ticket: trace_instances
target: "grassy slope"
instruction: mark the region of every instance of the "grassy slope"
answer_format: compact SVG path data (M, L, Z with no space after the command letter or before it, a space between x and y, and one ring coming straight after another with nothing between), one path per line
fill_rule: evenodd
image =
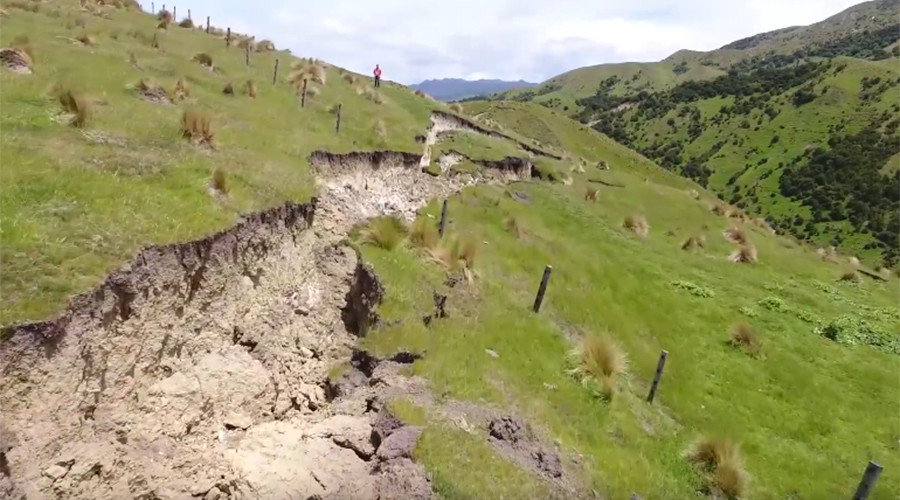
M531 182L510 188L530 193L532 205L517 204L499 187L478 187L450 201L451 233L483 243L476 263L476 285L450 296L450 318L423 327L420 316L431 309L431 289L442 289L440 271L409 248L389 251L362 247L390 291L381 313L389 325L367 337L365 344L386 355L402 348L427 353L413 371L432 380L437 394L515 408L543 426L571 452L583 454L587 484L609 498L625 498L634 490L649 498L682 498L695 496L703 480L680 456L698 435L726 435L741 442L752 479L751 495L758 498L837 498L852 492L868 458L880 460L886 469L873 498L890 498L898 495L896 398L898 358L864 347L844 348L820 337L795 313L775 312L758 305L763 298L776 297L819 322L870 305L881 328L897 332L896 282L855 287L835 283L842 266L822 263L809 251L788 240L748 228L762 260L758 266L733 265L724 258L733 248L719 234L730 222L709 212L704 201L693 201L683 189L643 180L643 175L614 167L612 172L587 172L570 187ZM628 386L611 404L600 403L567 374L568 335L608 332L624 346L632 362ZM488 464L476 460L456 482L463 498L468 484L481 484L496 476L511 497L535 496L533 483L521 483L516 491ZM728 328L738 321L748 321L764 338L764 358L752 359L727 345ZM467 440L460 440L458 454L448 457L445 450L420 449L420 458L440 483L468 452ZM642 403L661 348L670 352L658 406ZM544 264L555 266L543 312L537 316L528 310ZM650 237L642 242L620 227L625 214L645 213L652 227ZM584 178L598 176L627 187L602 189L598 204L583 202ZM682 239L691 234L706 234L708 249L692 255L678 249ZM713 290L714 298L698 298L672 287L675 280L685 280ZM503 228L507 216L514 216L527 233L519 240ZM430 420L430 432L439 433L448 423ZM433 204L427 214L435 217L440 206ZM499 359L486 355L485 348L498 352ZM614 159L615 151L600 149Z
M56 2L35 13L12 9L4 19L0 40L5 47L17 36L28 35L33 46L36 74L29 76L0 72L2 179L3 295L0 316L4 324L27 319L39 319L59 309L69 295L90 288L112 268L131 257L141 246L196 238L232 225L240 213L310 196L315 188L307 168L307 157L315 148L339 152L380 148L421 151L413 138L425 130L430 110L439 105L391 83L382 87L380 106L358 95L333 67L320 94L300 110L294 90L286 80L292 57L285 53L252 54L250 67L245 67L242 49L226 48L223 40L196 30L174 27L159 32L160 50L149 46L156 24L150 15L110 9L108 20L79 10L76 2ZM94 100L94 116L84 133L52 120L60 105L46 92L56 82L82 90ZM189 106L207 109L213 116L217 151L208 153L187 144L178 134L182 110ZM171 90L178 78L185 78L192 88L188 103L171 106L149 103L125 87L147 76ZM206 193L212 169L224 168L230 192L227 202L218 202ZM257 81L258 98L224 96L220 90L229 81L238 89L248 78ZM86 22L86 31L97 39L97 46L84 47L65 40L80 35L79 18ZM211 73L189 59L198 52L209 52L219 72ZM343 102L342 134L336 136L330 106ZM276 57L280 59L280 80L272 87L272 70ZM383 120L387 134L383 139L373 131L377 120ZM128 53L133 52L143 71L130 66Z
M678 117L681 106L660 118L631 123L642 128L632 129L637 140L635 146L641 149L660 141L670 142L682 140L686 143L683 154L685 160L702 155L719 141L726 141L726 145L706 163L713 171L708 186L728 201L736 189L744 194L755 193L758 199L757 204L742 196L749 210L767 217L781 217L799 215L809 218L809 209L784 197L779 193L780 164L787 164L811 145L822 145L823 138L829 137L831 128L843 125L842 133L854 134L896 103L896 86L868 103L860 100L861 80L865 77L889 80L896 78L896 61L868 61L852 58L840 57L835 59L832 69L814 88L818 97L810 103L797 107L791 101L792 89L771 98L768 102L779 114L770 120L761 109L756 109L749 115L735 115L717 126L707 122L703 127L703 133L692 142L687 136L689 117ZM843 249L875 264L881 259L878 250L864 250L863 246L873 239L869 236L856 235L844 241ZM711 119L723 106L733 104L733 99L716 97L695 102L687 106L699 108L705 121ZM820 234L814 241L821 246L828 246L837 232L846 233L838 224L819 223ZM729 185L730 177L739 175L733 186ZM629 120L635 111L628 110L624 116ZM744 120L750 124L748 128L741 127ZM779 142L771 143L776 135Z
M448 317L426 330L419 319L432 306L429 288L440 288L444 273L408 248L388 252L364 246L364 256L375 265L389 293L381 315L403 322L374 332L364 343L383 353L406 347L428 353L413 369L431 380L438 394L514 407L572 451L583 453L586 484L615 499L636 490L649 498L695 497L703 482L680 456L691 440L702 434L725 434L742 442L755 497L842 497L852 490L867 459L878 459L886 469L872 498L897 497L897 359L866 347L841 347L811 333L813 326L791 314L769 311L756 304L763 298L776 295L793 307L824 319L869 305L877 311L894 307L897 282L849 287L832 283L842 268L822 263L791 241L750 231L763 263L744 267L724 261L731 247L718 235L729 223L686 194L693 185L590 130L530 103L511 110L473 103L466 109L474 114L486 111L509 130L567 150L573 159L606 160L613 170L577 175L573 186L529 182L513 188L530 193L532 205L514 203L497 187L474 188L451 200L451 231L484 242L477 260L475 285L452 295ZM323 93L300 112L288 84L268 85L273 56L256 54L248 70L236 48L227 52L221 40L174 28L162 38L163 53L150 49L125 34L133 27L150 34L154 23L147 17L115 11L110 21L85 15L100 44L88 50L54 37L76 35L66 8L48 20L46 9L37 14L11 11L0 34L3 43L24 32L34 41L38 74L28 77L2 74L2 140L3 321L39 317L58 309L68 294L85 289L143 244L192 238L230 225L239 212L308 196L313 190L305 159L313 148L340 151L386 147L417 151L413 138L424 130L432 103L386 84L381 107L361 98L331 70ZM427 428L416 454L431 472L438 492L449 498L546 496L539 481L494 454L481 438L409 405L397 413ZM598 402L567 374L568 334L609 330L632 359L628 387L609 405ZM168 87L181 75L192 81L194 103L215 113L218 151L204 154L178 139L179 109L142 102L124 87L149 73ZM82 87L99 101L88 133L124 141L125 146L92 142L79 132L50 120L58 105L43 95L46 87L60 79ZM752 360L724 344L730 324L748 320L765 338L765 358ZM657 406L641 402L661 347L671 352ZM555 268L542 314L527 313L542 266L549 263ZM219 204L205 193L213 167L225 167L231 191L228 202ZM652 224L651 237L641 242L619 227L623 216L643 212ZM241 82L250 75L259 82L259 98L225 97L219 91L227 81ZM707 251L687 255L677 248L686 235L703 232L711 242ZM582 200L587 178L601 178L625 188L602 188L597 205ZM701 299L673 289L672 280L687 280L715 291L715 298ZM225 72L213 75L187 60L204 49ZM328 107L344 102L344 134L335 137ZM503 230L505 217L514 216L527 231L519 240ZM897 316L872 319L881 327L897 331ZM372 132L378 116L389 132L383 141ZM145 72L132 69L124 54L133 50ZM500 145L470 142L471 151L493 150ZM484 354L487 347L501 354L497 360ZM121 29L118 42L108 35Z

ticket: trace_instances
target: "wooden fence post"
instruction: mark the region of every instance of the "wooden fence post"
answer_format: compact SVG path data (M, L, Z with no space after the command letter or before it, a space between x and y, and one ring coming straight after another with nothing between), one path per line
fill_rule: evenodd
M441 215L439 226L439 236L442 238L444 234L445 230L446 221L448 208L448 201L449 200L445 199L442 206Z
M188 9L188 20L192 20L191 11L191 9Z
M209 34L210 30L210 18L208 15L206 18L206 33Z
M245 62L247 66L249 66L250 60L250 49L252 42L248 41L245 52Z
M301 97L301 108L305 107L306 94L307 88L307 79L304 79L303 81Z
M852 498L854 500L866 500L868 497L883 468L877 463L870 460L862 478L855 493Z
M272 84L275 85L277 80L278 69L279 63L279 59L276 59L275 62L273 74Z
M162 11L165 11L166 9L166 8L165 4L162 4Z
M552 265L547 265L544 270L542 278L533 306L533 310L535 313L539 312L546 290L552 270Z
M155 9L155 2L151 2L151 13L154 15L158 14L157 13Z
M342 105L343 104L339 103L337 108L336 127L336 133L340 132L341 121L342 115Z
M231 35L231 30L228 26L225 40L226 42L226 47L230 47Z
M177 24L177 6L174 6L173 4L173 22Z
M659 382L661 378L668 353L666 350L663 350L660 355L657 367L647 400L650 403L652 403L655 397L658 387Z

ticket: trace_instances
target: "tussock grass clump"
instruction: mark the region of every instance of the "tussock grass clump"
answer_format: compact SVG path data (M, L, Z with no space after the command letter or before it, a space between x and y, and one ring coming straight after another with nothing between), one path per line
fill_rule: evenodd
M218 193L224 195L228 194L228 190L225 173L223 169L217 166L213 171L210 183L210 187Z
M424 218L418 218L413 224L410 230L409 236L409 240L415 247L428 250L436 248L440 243L440 236L438 230L432 222Z
M16 73L27 74L31 73L33 64L32 59L27 52L18 48L3 48L0 52L0 61L5 68Z
M181 101L189 97L190 93L190 89L188 83L183 79L179 79L176 83L174 89L169 93L170 100L175 101Z
M306 94L307 98L313 98L317 97L320 93L319 87L309 86L307 88Z
M627 357L619 345L608 336L587 335L570 354L575 367L569 371L587 388L603 399L610 400L618 393L618 377L624 374L627 369Z
M455 113L459 114L463 113L463 108L461 104L457 103L454 103L449 106L450 110Z
M723 237L728 241L732 243L742 245L746 244L748 240L746 232L742 229L733 225L732 227L723 231Z
M70 125L81 128L85 126L92 115L92 107L89 99L79 92L69 89L60 92L58 99L64 111L65 112L73 115L69 122Z
M733 346L742 350L749 355L756 358L761 352L762 346L761 341L752 328L743 322L732 327L730 335L730 341Z
M141 97L152 102L168 102L169 98L165 90L150 78L142 78L135 86L135 88Z
M727 208L723 205L719 203L715 203L710 206L711 213L712 211L715 215L719 215L721 216L726 214L727 210Z
M598 201L599 189L594 187L586 187L585 198L586 201L594 202Z
M212 58L209 54L205 53L198 53L193 56L192 60L199 63L203 66L209 68L213 68L213 62Z
M823 261L833 263L837 262L837 253L835 248L833 247L828 249L822 248L817 248L816 253Z
M689 192L690 197L696 200L699 200L700 198L700 193L695 189L691 189Z
M255 50L255 45L253 37L241 37L236 45L241 49L246 50L249 46L250 50Z
M357 81L357 77L349 73L344 73L342 76L342 80L347 83L351 85L356 85Z
M422 98L426 98L426 94L423 91L416 89L414 92L415 95Z
M623 223L624 227L630 230L640 237L644 238L648 236L650 227L645 217L638 214L630 214L625 219Z
M852 270L844 273L840 276L839 281L854 284L860 284L863 280L861 274L854 270Z
M853 267L857 268L860 266L860 262L858 258L854 256L848 257L848 261Z
M97 41L95 37L86 33L83 33L74 39L85 46L93 46L97 44Z
M292 83L299 88L302 88L303 80L307 80L309 84L325 85L327 74L325 64L315 59L301 59L292 63L290 67L291 71L289 78Z
M682 250L690 250L701 249L705 247L706 241L705 236L701 235L696 235L688 237L682 244L681 247Z
M234 94L234 90L232 82L228 82L223 88L222 93L226 95L233 96Z
M178 25L179 27L184 28L194 28L194 24L192 20L188 18L186 18L179 22Z
M406 226L401 219L395 216L382 216L371 219L367 225L360 230L359 235L360 241L365 244L369 244L387 250L392 250L401 246L407 236L408 231Z
M253 80L247 80L243 87L244 92L248 97L252 98L256 98L257 94L257 86Z
M751 244L747 244L732 252L729 256L729 261L737 263L758 263L758 258L756 248Z
M522 237L526 232L520 221L514 216L510 215L504 219L504 226L505 230L513 235L518 239Z
M747 492L748 477L743 465L743 459L738 445L727 439L713 439L705 438L696 442L687 453L687 458L702 469L707 475L708 487L711 493L733 499L743 497Z
M383 100L378 92L371 88L365 87L357 87L357 93L362 96L366 99L376 104L382 104Z
M181 122L181 128L182 136L197 144L211 147L213 142L214 134L212 130L210 115L204 111L197 109L189 109L184 111Z
M255 48L256 52L272 52L276 50L275 44L271 40L265 39L257 43Z

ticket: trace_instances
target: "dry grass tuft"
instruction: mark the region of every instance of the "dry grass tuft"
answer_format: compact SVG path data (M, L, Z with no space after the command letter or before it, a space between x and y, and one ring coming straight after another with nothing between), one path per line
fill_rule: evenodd
M289 75L289 79L298 89L302 88L303 81L307 80L309 84L325 85L326 81L326 68L323 62L313 59L301 59L292 63L290 67L291 71Z
M748 477L743 465L743 459L738 446L728 439L706 439L698 440L686 454L689 460L702 468L708 475L707 479L712 493L731 499L743 497L747 492Z
M840 281L859 284L863 282L862 276L855 270L844 272L839 279Z
M383 103L383 100L378 92L372 88L366 87L357 87L357 93L372 102L379 105Z
M623 226L643 238L648 236L650 227L644 216L636 214L630 214L624 219Z
M757 357L761 353L762 347L761 341L751 327L743 322L733 327L730 334L730 341L733 346L742 350L753 357Z
M848 261L853 267L857 268L860 266L860 262L858 258L854 256L848 257Z
M355 85L357 82L357 77L349 73L344 73L342 76L342 80L347 83L351 85Z
M586 187L585 198L586 201L594 202L598 201L599 189L594 187Z
M143 78L136 84L135 88L142 98L154 102L169 102L169 97L164 89L150 78Z
M97 44L96 38L86 33L82 33L82 34L78 36L75 40L76 40L80 43L85 46L93 46Z
M820 248L816 250L817 255L825 262L836 263L837 261L837 253L835 248L833 247L828 249Z
M747 243L748 239L745 231L739 227L733 226L731 228L727 229L722 233L725 239L732 243L737 244L743 245Z
M463 112L463 106L458 103L454 103L449 106L449 109L453 112L457 114L462 114Z
M188 18L186 18L179 22L178 25L179 27L186 28L194 28L194 24L192 20Z
M432 222L425 218L418 218L413 224L410 230L409 236L409 240L415 247L428 250L437 248L440 242L440 238L438 230Z
M617 343L607 336L587 335L571 353L575 367L570 372L577 377L584 386L590 388L603 398L610 401L618 391L617 378L627 371L627 358L624 352Z
M276 50L275 44L271 40L265 39L256 44L256 51L261 53L264 52L272 52Z
M226 95L233 96L234 94L234 90L233 86L231 82L228 82L223 88L222 92Z
M457 240L456 244L458 248L456 252L461 263L468 269L473 269L477 255L479 251L480 247L477 241L471 238L463 238L462 241Z
M255 49L255 43L253 37L240 37L239 42L238 40L237 46L241 49L245 50L249 47L251 51Z
M257 94L257 86L253 80L247 80L243 87L244 92L248 97L252 98L256 98Z
M178 79L175 86L169 95L171 101L181 101L187 98L190 94L190 90L189 86L184 79Z
M373 245L386 250L392 250L400 246L403 242L407 235L407 229L402 220L395 216L382 216L371 219L367 225L360 230L359 236L362 243Z
M706 243L705 236L701 235L694 235L696 236L691 236L682 243L681 248L683 250L692 250L704 248Z
M319 95L320 91L319 92L319 88L312 86L308 86L306 93L307 98L313 98Z
M726 214L728 209L723 205L719 203L714 203L714 204L710 206L710 210L716 215L724 215Z
M225 173L223 169L219 167L216 167L213 172L211 180L210 187L217 192L225 196L228 192Z
M751 244L747 244L742 246L729 255L729 259L731 262L742 263L758 263L758 258L756 248Z
M698 200L700 199L700 193L695 189L691 189L689 192L689 194L693 199Z
M209 114L201 110L195 109L189 109L184 111L181 122L181 128L182 136L188 139L195 144L212 147L214 135L211 125L211 120Z
M92 115L92 107L90 101L83 94L69 89L61 91L58 98L64 111L73 115L69 122L70 125L81 128L85 126Z
M209 54L205 53L198 53L193 56L192 60L197 62L203 66L209 68L213 68L213 62L212 58Z
M504 226L505 230L513 235L518 239L525 235L526 231L522 225L519 221L514 215L509 215L504 220Z

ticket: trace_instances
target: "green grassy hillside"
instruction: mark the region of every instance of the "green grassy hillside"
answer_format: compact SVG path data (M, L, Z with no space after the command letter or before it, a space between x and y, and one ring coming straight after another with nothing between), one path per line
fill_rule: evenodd
M20 9L6 2L0 46L25 45L33 53L34 75L0 72L2 175L3 303L0 313L4 324L26 319L39 319L59 309L69 295L92 287L110 270L132 256L143 245L193 239L232 225L240 213L310 196L315 192L306 157L316 148L339 152L373 149L393 149L422 152L414 138L426 129L430 110L441 105L394 84L385 84L378 94L358 94L357 88L368 88L370 80L329 65L318 95L309 98L303 110L288 76L295 57L283 52L253 52L246 67L244 50L234 45L227 49L224 38L171 24L167 30L156 30L157 20L150 15L113 8L99 9L96 16L78 7L78 2L31 3L37 12ZM216 149L197 148L180 136L182 111L196 108L210 114ZM57 88L74 89L86 98L93 112L85 128L70 127L56 117L63 110L55 96ZM179 78L188 83L190 97L171 105L142 100L134 86L145 78L171 92ZM208 188L214 169L223 170L229 195L223 199L209 195ZM209 71L191 59L198 53L210 54L216 71ZM341 134L335 134L333 106L343 103ZM247 79L256 83L256 98L250 98L241 90ZM90 47L71 41L84 33L94 39ZM276 84L271 83L276 58L280 68ZM222 94L228 82L235 88L235 95Z
M851 495L869 459L885 467L871 499L900 496L900 476L897 367L900 344L896 277L863 280L844 256L831 263L791 237L773 235L764 225L732 213L711 192L584 125L535 103L469 102L463 112L530 145L561 154L559 160L526 152L513 140L453 132L435 147L436 155L455 150L477 159L526 158L564 182L531 181L470 187L450 198L447 234L438 241L434 227L441 200L429 204L404 242L389 250L361 241L353 241L385 286L379 324L359 344L384 357L404 350L422 355L410 369L427 380L437 405L428 408L402 396L391 404L396 415L425 429L413 456L424 465L440 498L545 498L554 485L501 454L472 415L440 413L442 406L519 415L572 465L580 494L604 498L704 498L720 494L728 471L740 496L754 498L843 498ZM431 111L444 106L387 82L378 94L368 91L370 81L325 64L325 81L302 110L288 76L293 57L284 52L254 52L247 67L243 50L198 30L173 26L159 31L152 16L122 9L82 10L75 1L53 3L5 2L0 45L27 48L33 55L33 75L0 72L2 324L41 319L60 311L69 295L87 290L146 245L198 238L233 224L241 213L310 197L316 190L307 159L313 150L340 152L394 149L418 154ZM843 71L830 66L812 101L796 108L779 101L780 113L762 122L801 143L816 132L799 126L825 114L830 92L858 97L858 71L882 74L884 63L849 61ZM604 337L608 350L627 359L606 374L576 375L577 349L587 339ZM707 437L736 442L741 452L716 471L688 459L690 448ZM212 120L213 147L193 144L181 136L181 116L186 109L202 109ZM170 92L179 80L187 82L191 95L170 105L142 99L136 84L146 77ZM83 128L69 126L57 96L62 89L93 110ZM656 402L644 402L660 350L670 352ZM541 313L530 311L541 272L548 263L554 267ZM722 127L740 139L771 142L762 129L750 132L729 116ZM726 99L692 100L704 120L714 120ZM447 295L446 317L423 321L434 310L433 291ZM741 229L744 251L722 235L734 226ZM688 148L716 140L716 130L706 130ZM342 132L334 133L334 105L342 104ZM192 60L197 53L209 54L214 72ZM890 104L880 96L869 104L876 114ZM256 98L242 91L247 80L255 81ZM271 73L277 58L281 69L274 85ZM90 35L90 46L70 40ZM731 262L733 255L756 263ZM234 95L222 93L230 81Z

